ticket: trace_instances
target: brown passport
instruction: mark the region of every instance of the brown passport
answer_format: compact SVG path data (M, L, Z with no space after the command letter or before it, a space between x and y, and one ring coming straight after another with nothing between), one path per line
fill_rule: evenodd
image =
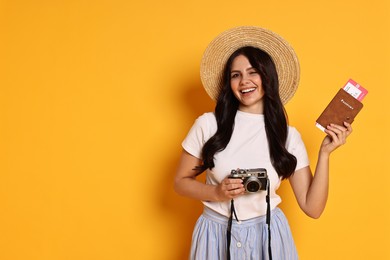
M325 109L316 121L318 127L323 130L331 123L335 124L342 125L344 121L349 123L353 122L357 114L359 113L363 106L361 102L352 96L343 89L340 89Z

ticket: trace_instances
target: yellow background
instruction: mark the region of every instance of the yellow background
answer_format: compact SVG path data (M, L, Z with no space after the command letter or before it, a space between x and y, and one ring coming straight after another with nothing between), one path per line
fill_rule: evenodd
M390 185L389 135L390 41L390 2L386 0L274 1L220 1L198 0L185 1L57 0L1 0L0 6L0 260L98 259L158 259L177 260L186 259L194 223L201 212L200 202L177 196L173 191L173 178L181 149L181 142L197 116L213 109L213 104L203 90L199 77L199 64L204 49L215 36L224 30L239 25L254 25L266 27L280 34L291 43L299 56L302 70L299 89L287 108L291 124L300 129L314 169L319 146L324 134L314 126L314 121L340 87L351 77L369 90L363 109L353 125L354 131L346 144L332 155L330 196L326 210L320 220L311 220L300 211L287 182L282 185L280 192L284 200L281 206L288 217L301 259L390 259L389 213Z

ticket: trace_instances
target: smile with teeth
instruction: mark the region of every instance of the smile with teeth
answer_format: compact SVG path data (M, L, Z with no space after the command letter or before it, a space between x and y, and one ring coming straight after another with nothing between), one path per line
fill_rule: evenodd
M245 94L253 91L257 88L249 88L247 89L246 89L239 91L243 94Z

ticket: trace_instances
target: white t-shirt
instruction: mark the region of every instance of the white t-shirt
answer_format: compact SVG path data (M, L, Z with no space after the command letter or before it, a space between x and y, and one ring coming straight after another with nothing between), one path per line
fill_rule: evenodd
M206 170L206 183L215 185L221 182L225 177L229 175L232 169L237 169L266 168L270 184L271 209L275 208L281 201L280 196L276 194L276 190L280 187L281 180L271 164L263 114L254 114L237 111L234 130L230 142L224 150L215 154L214 159L215 167L211 170ZM183 148L192 155L200 159L203 146L215 133L217 129L217 123L214 113L209 112L204 114L197 119L182 144ZM266 191L258 191L260 192L240 196L234 199L235 208L238 218L242 220L248 219L266 214ZM289 126L286 146L287 150L297 158L297 162L296 171L309 165L309 162L305 146L298 131L293 127ZM225 216L230 216L230 201L218 202L203 201L204 205Z

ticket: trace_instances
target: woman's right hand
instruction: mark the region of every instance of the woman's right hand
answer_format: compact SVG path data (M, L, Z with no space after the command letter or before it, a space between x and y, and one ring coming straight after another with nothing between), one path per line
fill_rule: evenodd
M221 183L216 186L216 189L218 201L224 201L228 200L233 199L245 193L245 189L241 179L237 179L225 177L227 178L223 179Z

